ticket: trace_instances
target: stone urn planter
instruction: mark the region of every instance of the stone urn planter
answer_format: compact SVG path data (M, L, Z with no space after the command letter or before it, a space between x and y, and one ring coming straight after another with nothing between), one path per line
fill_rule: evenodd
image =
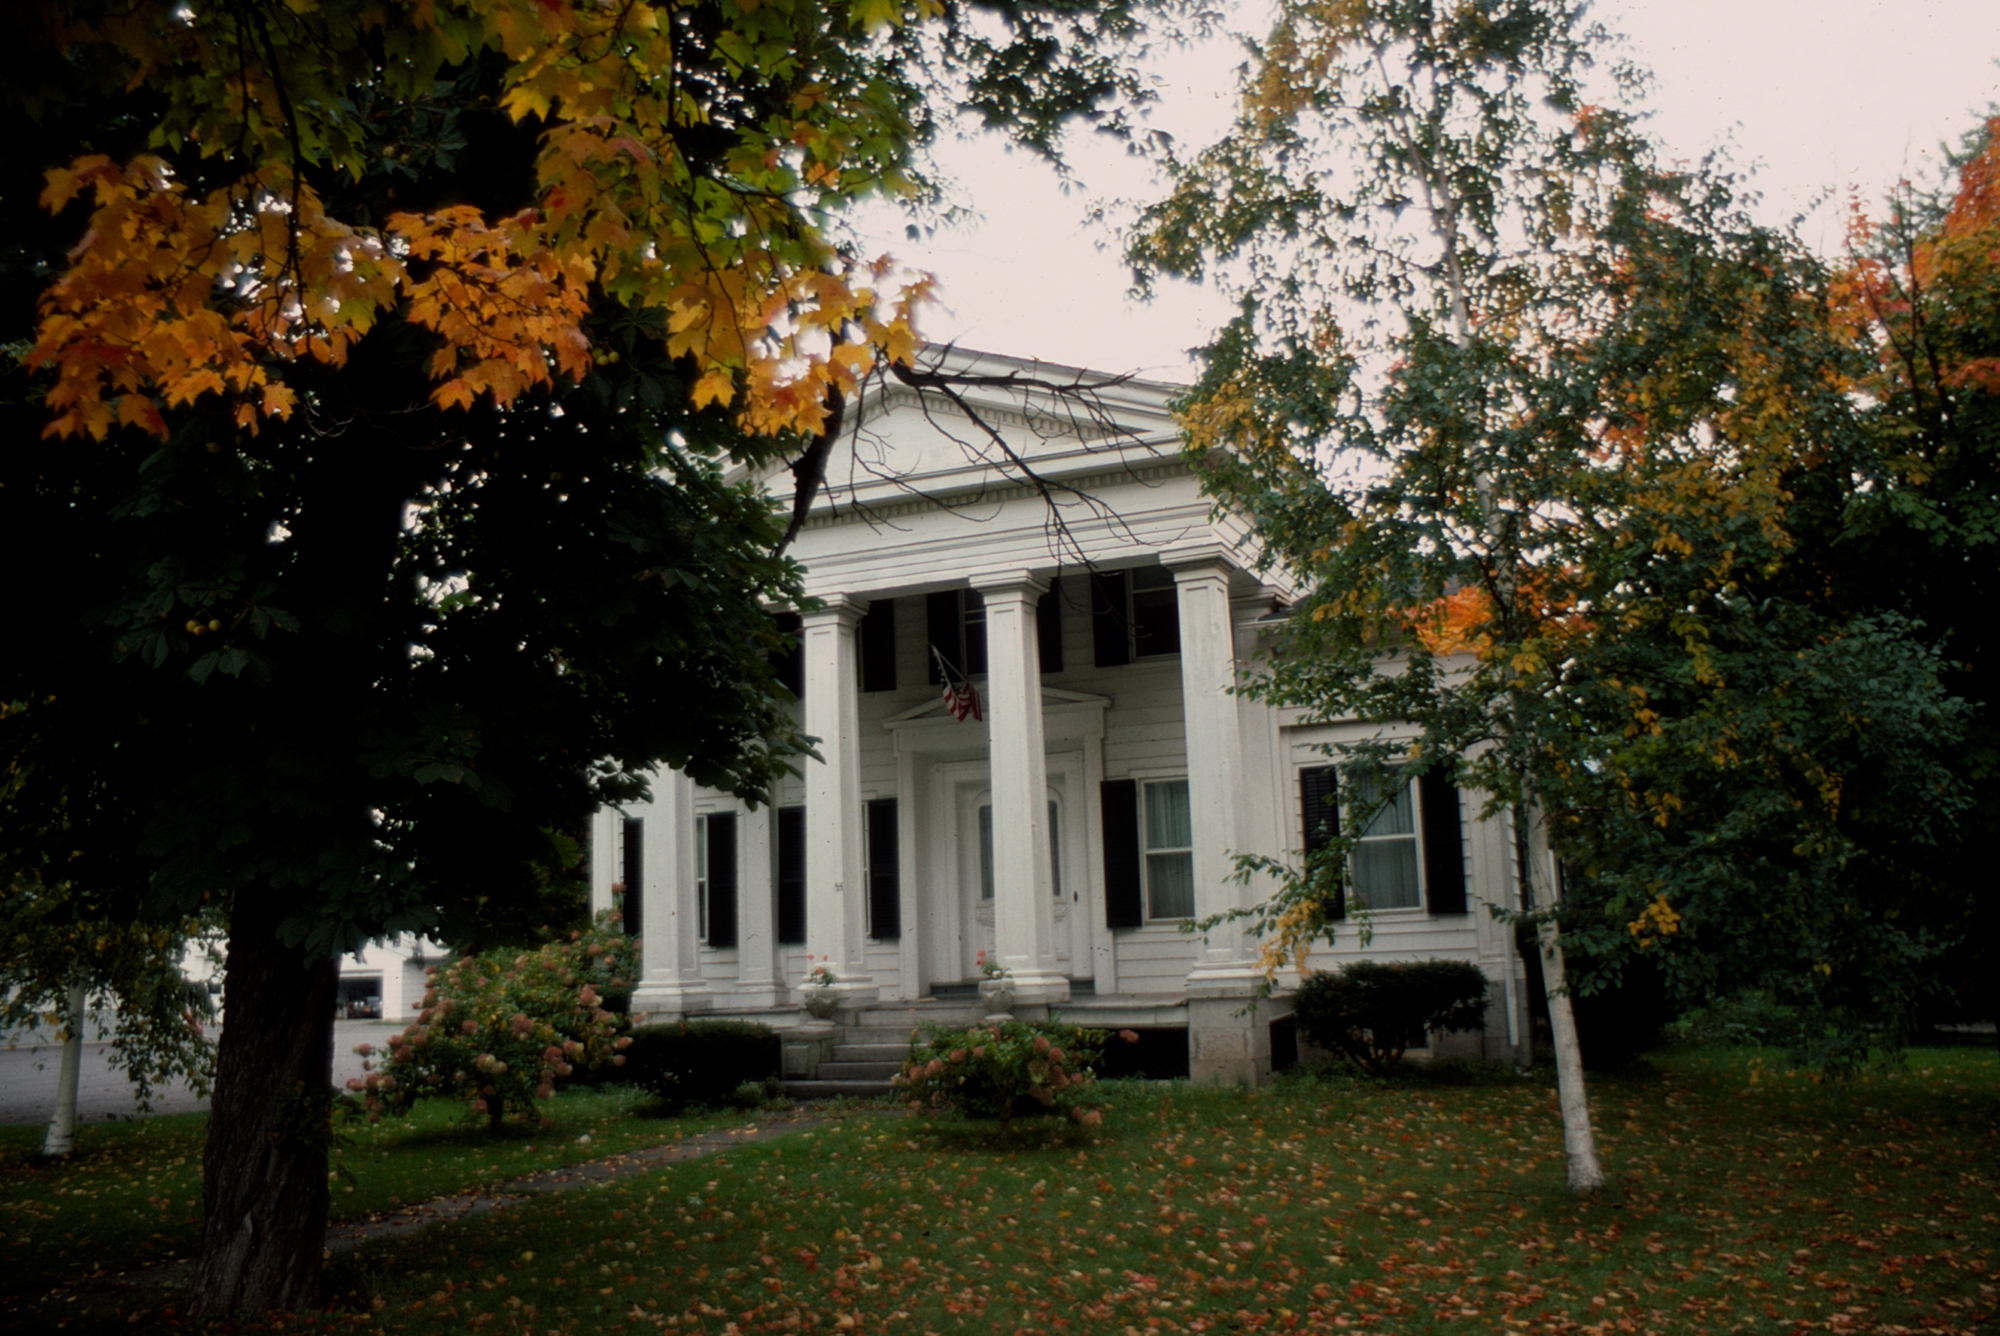
M831 1020L835 1014L838 998L831 988L808 988L803 991L803 1004L809 1015L818 1020Z
M1015 1001L1014 981L1006 976L983 979L977 986L986 1014L997 1015L1009 1013Z

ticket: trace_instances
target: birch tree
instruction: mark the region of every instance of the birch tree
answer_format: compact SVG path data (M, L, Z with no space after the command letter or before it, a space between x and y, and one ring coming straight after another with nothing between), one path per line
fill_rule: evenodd
M1355 766L1407 761L1409 774L1440 766L1514 811L1539 851L1550 733L1565 728L1555 684L1578 604L1573 547L1588 498L1561 486L1593 448L1580 387L1554 373L1561 351L1588 331L1608 257L1597 239L1645 154L1622 114L1586 102L1589 78L1620 95L1635 79L1626 69L1593 70L1594 31L1571 5L1543 0L1343 0L1281 6L1270 34L1254 49L1234 134L1214 147L1171 164L1172 193L1145 214L1129 253L1139 270L1210 279L1240 299L1240 314L1204 352L1205 372L1182 406L1190 450L1206 458L1212 486L1257 517L1266 560L1288 566L1308 586L1279 661L1252 690L1323 717L1421 728L1414 743L1381 741L1345 755ZM1550 860L1522 858L1547 983L1571 1189L1584 1194L1602 1187L1568 987ZM1261 915L1272 949L1281 955L1330 930L1327 896L1338 895L1344 849L1337 841L1307 868L1312 889L1276 898Z

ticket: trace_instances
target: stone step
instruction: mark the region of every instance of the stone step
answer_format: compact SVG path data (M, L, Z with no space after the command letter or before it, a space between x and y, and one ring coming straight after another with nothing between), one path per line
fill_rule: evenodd
M825 1099L841 1097L864 1098L886 1096L892 1093L892 1088L886 1080L792 1080L783 1083L784 1092L795 1100Z
M878 1081L886 1085L900 1069L900 1064L896 1062L866 1061L845 1061L836 1059L820 1063L817 1079L838 1081L849 1080Z
M832 1060L844 1062L882 1062L898 1064L908 1055L908 1043L869 1043L843 1042L835 1046L830 1056Z

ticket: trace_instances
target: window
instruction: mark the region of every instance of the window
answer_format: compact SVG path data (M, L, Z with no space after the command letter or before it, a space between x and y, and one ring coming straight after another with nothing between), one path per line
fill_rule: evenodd
M898 804L895 798L869 800L865 803L864 882L867 889L865 935L877 941L900 940L900 896L898 818Z
M895 634L896 600L892 598L877 598L872 600L858 627L861 690L866 693L893 691L896 686L896 641Z
M640 934L643 903L643 818L627 818L622 822L619 877L625 889L620 904L622 926L627 935L636 936Z
M1149 920L1191 918L1195 911L1191 819L1187 779L1148 781L1143 786L1144 870Z
M737 815L731 811L698 817L695 824L695 864L698 940L713 948L727 948L737 946Z
M768 656L774 677L796 697L802 698L804 685L803 626L801 615L794 613L779 613L773 617L774 627L781 639L781 648L771 651Z
M1170 656L1179 654L1178 595L1173 573L1163 567L1155 566L1123 571L1094 573L1091 577L1094 650L1097 667L1118 666L1139 659Z
M937 660L940 655L954 672L968 676L985 674L987 670L987 649L984 603L979 591L968 589L938 591L927 596L926 612L929 644L928 681L933 685L942 685L943 677Z
M774 852L777 922L776 929L778 942L783 945L804 945L806 941L805 863L806 859L806 810L802 805L778 807L774 824L776 844Z
M1059 899L1063 893L1060 845L1059 804L1052 797L1048 803L1048 827L1050 848L1052 897Z
M1394 792L1353 842L1345 895L1329 907L1334 918L1344 916L1347 896L1368 910L1423 909L1435 916L1467 913L1459 791L1445 767L1435 767L1413 780L1400 768L1377 772L1349 771L1344 776L1333 766L1315 766L1299 771L1304 847L1309 853L1324 847L1340 836L1342 807L1357 812L1373 805L1394 785ZM1350 795L1339 794L1343 777Z
M1383 803L1358 837L1352 857L1354 898L1370 910L1417 908L1421 904L1416 816L1411 788L1399 769L1350 776L1351 804L1363 811Z

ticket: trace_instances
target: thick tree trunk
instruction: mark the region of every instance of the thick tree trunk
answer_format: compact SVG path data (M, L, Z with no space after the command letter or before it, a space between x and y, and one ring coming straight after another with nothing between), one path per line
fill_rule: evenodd
M86 1016L87 989L81 982L70 985L68 992L65 1022L66 1037L59 1066L57 1102L45 1139L42 1153L46 1157L66 1156L73 1152L83 1033Z
M1602 1189L1606 1181L1597 1156L1587 1097L1587 1087L1571 999L1567 990L1565 968L1558 926L1551 918L1540 924L1539 942L1549 1011L1552 1043L1556 1058L1559 1097L1563 1127L1569 1190L1578 1195L1591 1195Z
M226 1010L204 1160L204 1219L202 1243L190 1287L190 1311L197 1320L308 1307L319 1299L327 1211L333 1021L338 966L333 959L309 960L277 939L276 929L286 907L246 891L232 916L226 975Z

